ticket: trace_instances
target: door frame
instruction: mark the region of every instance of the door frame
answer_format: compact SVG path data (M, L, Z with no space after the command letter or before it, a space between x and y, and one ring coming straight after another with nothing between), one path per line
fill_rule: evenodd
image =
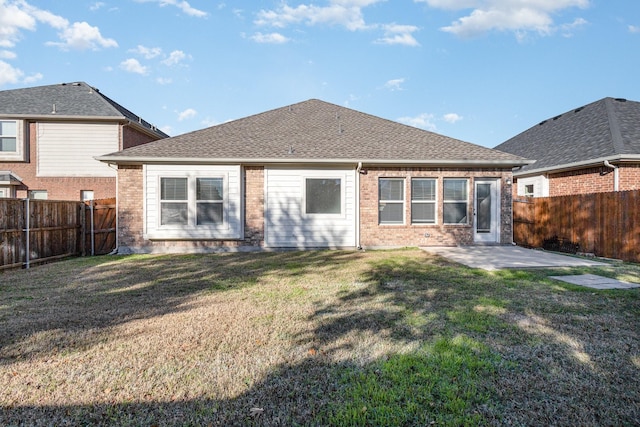
M501 231L500 227L501 221L501 207L500 178L476 178L474 182L473 228L474 243L487 244L496 244L500 243L500 239ZM490 208L490 232L479 232L478 229L478 186L480 184L490 184L491 203Z

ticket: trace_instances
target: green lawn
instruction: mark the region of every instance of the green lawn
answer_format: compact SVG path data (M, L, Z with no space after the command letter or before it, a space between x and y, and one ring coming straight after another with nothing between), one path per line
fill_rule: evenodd
M640 265L616 263L601 268L520 270L491 272L466 268L420 250L407 250L366 252L324 251L278 253L152 256L110 256L76 259L0 274L0 425L346 425L350 426L509 425L639 425L640 417L640 290L595 291L548 279L550 275L593 273L640 283Z

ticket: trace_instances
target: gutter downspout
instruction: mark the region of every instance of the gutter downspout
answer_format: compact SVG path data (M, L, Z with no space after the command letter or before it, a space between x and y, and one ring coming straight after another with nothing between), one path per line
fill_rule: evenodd
M363 167L362 162L358 162L356 170L356 175L355 179L356 179L355 185L356 189L356 204L355 208L356 210L355 217L356 249L362 249L360 242L360 175Z
M619 191L619 169L618 167L611 164L608 160L604 160L604 166L609 168L614 169L614 191Z

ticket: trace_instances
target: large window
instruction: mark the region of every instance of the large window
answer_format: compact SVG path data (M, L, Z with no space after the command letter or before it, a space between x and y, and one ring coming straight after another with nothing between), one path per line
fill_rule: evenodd
M414 224L436 224L436 179L414 178L411 182L411 222Z
M468 224L468 179L444 179L443 184L443 222L446 224Z
M404 179L400 178L379 178L379 224L404 224Z
M160 182L161 189L160 206L160 225L179 225L183 226L196 225L221 225L224 221L224 179L219 177L198 177L190 179L185 177L161 177Z
M17 152L18 144L18 127L16 121L0 120L0 153L13 153Z
M339 178L306 178L305 183L305 214L342 214L342 180Z

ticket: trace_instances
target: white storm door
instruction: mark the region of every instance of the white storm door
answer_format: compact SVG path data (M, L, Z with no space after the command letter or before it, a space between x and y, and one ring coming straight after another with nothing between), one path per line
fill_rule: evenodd
M474 185L474 241L477 243L500 243L500 197L498 183L499 179L476 179Z

